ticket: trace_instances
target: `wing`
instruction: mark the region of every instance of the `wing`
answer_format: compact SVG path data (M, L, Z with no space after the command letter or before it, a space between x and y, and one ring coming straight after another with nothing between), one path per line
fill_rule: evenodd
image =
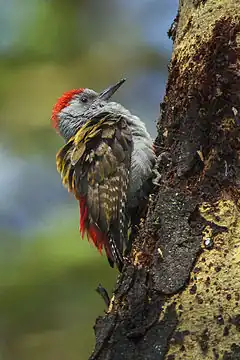
M80 226L82 233L86 230L100 251L104 245L110 263L115 262L120 265L122 259L123 247L127 237L127 219L126 206L130 175L131 156L133 146L131 132L123 116L114 117L110 114L102 114L87 122L78 132L60 151L57 155L57 167L62 177L63 184L68 186L69 190L74 192L80 203L80 207L81 219Z

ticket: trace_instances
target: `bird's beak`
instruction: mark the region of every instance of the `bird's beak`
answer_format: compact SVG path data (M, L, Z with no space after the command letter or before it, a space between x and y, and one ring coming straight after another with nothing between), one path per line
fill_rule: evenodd
M105 100L105 101L109 100L112 96L120 87L126 80L127 79L121 79L120 81L115 84L110 86L104 90L99 94L98 99Z

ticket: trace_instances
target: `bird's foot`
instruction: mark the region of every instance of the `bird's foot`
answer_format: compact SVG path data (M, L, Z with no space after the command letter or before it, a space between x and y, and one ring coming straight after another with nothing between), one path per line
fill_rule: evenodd
M153 179L152 181L153 185L157 186L161 186L160 185L162 178L162 174L166 168L167 168L171 165L172 161L171 153L164 151L157 157L156 163L153 169Z

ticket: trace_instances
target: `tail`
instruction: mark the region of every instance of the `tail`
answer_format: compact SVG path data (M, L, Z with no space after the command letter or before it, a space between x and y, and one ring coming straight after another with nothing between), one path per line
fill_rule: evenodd
M90 238L101 254L102 252L102 248L104 247L108 260L109 263L111 267L114 267L114 264L116 264L119 271L121 272L123 267L123 242L121 242L120 235L119 231L117 232L112 233L112 231L109 231L108 235L104 235L96 225L92 224L91 224L87 230L88 239L89 238Z
M114 263L116 263L118 269L121 273L123 266L123 250L125 246L127 238L127 225L126 227L127 222L119 222L113 222L110 227L107 238L107 243L105 247L106 252L110 266L114 267Z
M121 271L122 273L123 263L123 257L121 249L118 248L114 239L110 233L108 236L108 240L106 245L104 245L108 261L111 267L115 267L114 266L115 263L118 269L120 273Z
M104 247L110 266L114 268L114 264L116 264L119 271L121 272L123 267L123 248L127 238L127 227L125 231L124 226L120 226L125 223L123 221L113 222L111 225L107 234L101 231L97 225L92 223L88 224L88 210L86 204L86 200L83 196L79 201L80 207L80 231L83 238L86 231L87 238L92 241L101 254Z

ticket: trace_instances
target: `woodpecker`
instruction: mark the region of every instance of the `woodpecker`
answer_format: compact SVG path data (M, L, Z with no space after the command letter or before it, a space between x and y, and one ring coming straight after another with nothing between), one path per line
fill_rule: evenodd
M92 241L101 254L105 250L109 263L113 267L115 263L121 272L123 264L123 252L127 245L128 231L130 225L135 223L143 202L147 199L151 186L155 161L155 156L152 139L143 122L120 104L111 100L112 96L126 80L123 79L99 93L87 88L75 89L64 93L53 107L51 120L53 126L65 141L65 145L60 149L56 156L57 169L61 176L63 184L69 191L74 193L80 208L80 231L83 238L85 233L88 239Z

